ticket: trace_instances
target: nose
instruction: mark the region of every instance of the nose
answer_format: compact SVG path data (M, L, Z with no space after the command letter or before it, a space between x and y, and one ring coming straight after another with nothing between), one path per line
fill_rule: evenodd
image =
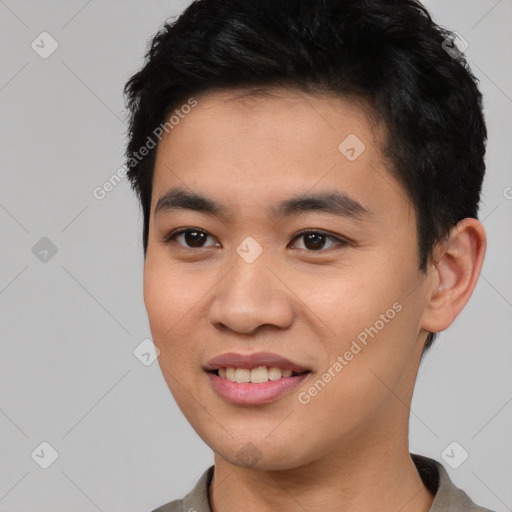
M261 256L250 264L237 255L234 259L233 266L215 288L214 295L208 315L210 323L216 327L225 330L227 329L242 334L252 334L263 326L271 325L278 328L284 329L290 326L293 320L292 293L285 283L285 279Z

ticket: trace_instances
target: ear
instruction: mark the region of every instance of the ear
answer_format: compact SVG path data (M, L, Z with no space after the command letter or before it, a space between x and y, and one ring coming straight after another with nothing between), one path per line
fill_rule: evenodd
M422 315L421 328L431 332L439 332L446 329L450 326L469 300L477 283L483 263L487 246L485 230L479 220L471 218L465 218L450 230L449 236L439 243L434 250L434 263L429 266L427 279L430 283L426 306Z

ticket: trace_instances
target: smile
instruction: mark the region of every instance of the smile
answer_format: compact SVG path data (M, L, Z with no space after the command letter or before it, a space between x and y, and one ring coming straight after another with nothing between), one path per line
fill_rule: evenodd
M307 378L312 374L309 370L295 376L291 370L281 370L277 368L270 367L270 369L263 367L256 368L252 370L229 367L206 372L213 389L220 397L229 402L236 405L263 405L284 397L287 393L296 388ZM255 382L247 380L248 376L252 380L252 372L256 370L255 379L261 382ZM228 376L241 379L242 382L229 380ZM221 376L224 372L226 376ZM243 373L239 373L241 369Z
M262 383L270 381L276 381L285 378L294 377L308 372L307 370L300 372L294 372L289 369L283 369L273 366L269 367L261 366L253 369L229 367L225 368L220 368L212 372L220 377L226 379L231 382L244 383Z

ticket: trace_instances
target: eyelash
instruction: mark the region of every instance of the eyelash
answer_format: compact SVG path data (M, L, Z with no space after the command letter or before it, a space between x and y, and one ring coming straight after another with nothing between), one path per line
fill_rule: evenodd
M322 235L329 239L337 241L339 246L341 247L349 245L349 242L340 237L331 235L321 230L316 230L308 229L300 232L295 235L292 241L301 237L312 234L317 234ZM207 232L198 228L192 228L181 228L176 231L172 232L163 239L163 242L169 244L177 237L182 234L189 232L196 232L205 234L208 236L212 236ZM186 249L192 250L207 249L213 246L200 247L196 248L180 244L177 244ZM311 253L320 252L325 252L326 249L313 250L301 249Z

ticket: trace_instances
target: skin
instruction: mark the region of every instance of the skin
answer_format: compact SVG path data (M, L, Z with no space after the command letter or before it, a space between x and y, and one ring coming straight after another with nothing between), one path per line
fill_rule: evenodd
M392 177L378 147L385 132L371 121L370 111L361 102L288 90L274 90L272 95L242 95L242 90L223 90L197 96L198 105L163 138L157 148L148 246L144 270L144 297L154 342L160 350L159 365L176 402L196 432L215 453L215 475L208 493L214 512L277 510L368 511L428 511L434 497L424 486L408 453L408 427L411 399L427 331L437 332L448 328L470 298L483 263L486 241L483 227L476 219L465 219L452 229L450 236L436 247L434 260L425 274L419 270L415 212L402 187ZM255 406L233 405L216 394L203 367L210 358L226 352L252 353L261 351L275 352L313 370L301 386L268 404ZM267 206L292 195L335 189L347 193L373 213L366 221L315 211L280 219L266 217ZM309 389L362 332L397 302L403 307L308 404L299 403L298 394ZM225 219L190 210L153 213L158 199L175 185L206 196L226 205L233 214ZM185 227L202 229L209 235L199 247L188 247L183 235L167 242L163 241L173 230ZM355 161L349 161L337 147L350 134L355 134L367 147ZM235 248L248 236L257 240L264 252L250 264L238 255ZM316 251L299 231L312 228L351 242L344 245L329 237ZM250 446L255 460L243 457Z

